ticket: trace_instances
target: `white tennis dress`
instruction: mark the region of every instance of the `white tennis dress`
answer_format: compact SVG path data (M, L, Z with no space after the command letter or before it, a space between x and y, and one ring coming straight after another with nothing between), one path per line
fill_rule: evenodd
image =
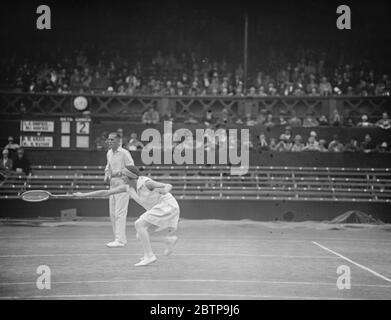
M150 178L144 176L140 176L137 181L137 190L127 185L127 191L135 201L147 210L147 211L139 217L142 218L146 221L158 227L156 231L162 230L168 228L176 230L178 225L180 209L176 199L169 193L163 195L155 191L149 190L145 184Z

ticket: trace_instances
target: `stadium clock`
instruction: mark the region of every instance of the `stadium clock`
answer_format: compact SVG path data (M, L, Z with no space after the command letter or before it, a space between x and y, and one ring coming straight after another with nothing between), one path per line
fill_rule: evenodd
M83 96L79 96L75 98L73 102L75 109L77 109L79 111L85 111L87 109L88 105L88 100Z

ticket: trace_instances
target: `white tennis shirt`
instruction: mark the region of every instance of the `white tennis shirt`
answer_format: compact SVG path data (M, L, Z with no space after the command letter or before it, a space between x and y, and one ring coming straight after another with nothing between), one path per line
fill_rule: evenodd
M121 170L125 168L125 166L134 165L134 162L130 153L130 152L125 149L121 147L120 147L115 151L111 150L113 149L108 150L107 155L107 164L104 172L108 172L111 176L115 176L121 172Z

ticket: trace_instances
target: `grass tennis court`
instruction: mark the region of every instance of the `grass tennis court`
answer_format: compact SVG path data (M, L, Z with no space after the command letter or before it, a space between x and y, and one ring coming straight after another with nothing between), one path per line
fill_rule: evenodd
M181 220L178 234L180 239L172 256L166 257L161 255L163 245L151 239L159 260L150 266L137 268L133 266L142 255L141 245L136 241L134 227L129 219L127 228L128 244L125 248L107 248L106 243L112 240L111 224L106 219L95 218L76 222L61 223L55 220L40 221L0 220L0 299L202 299L391 299L391 226L347 225L333 225L315 222L272 222L197 220ZM36 285L37 269L41 265L48 265L51 271L51 290L39 290ZM337 269L340 265L347 265L351 271L351 289L339 290L336 284L338 276Z

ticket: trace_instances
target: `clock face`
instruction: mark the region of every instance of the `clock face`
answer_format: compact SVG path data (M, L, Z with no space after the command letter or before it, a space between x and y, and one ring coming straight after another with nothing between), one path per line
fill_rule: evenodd
M79 96L75 98L73 103L75 108L80 111L84 111L88 106L88 102L86 98L82 96Z

